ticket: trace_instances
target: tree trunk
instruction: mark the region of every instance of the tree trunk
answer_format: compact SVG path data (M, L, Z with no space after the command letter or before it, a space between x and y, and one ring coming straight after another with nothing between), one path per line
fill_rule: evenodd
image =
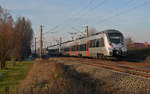
M2 69L2 64L0 60L0 69Z
M0 68L3 69L3 64L1 60L0 63Z
M11 60L13 64L13 66L16 66L16 60L17 59L13 58Z
M6 61L4 60L0 60L0 65L1 69L5 69L6 66L4 65L6 65Z

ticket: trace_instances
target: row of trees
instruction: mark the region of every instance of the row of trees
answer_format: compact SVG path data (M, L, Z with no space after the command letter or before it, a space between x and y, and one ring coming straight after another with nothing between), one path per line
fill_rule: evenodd
M9 59L17 60L21 60L25 57L29 56L31 52L31 48L30 47L33 35L33 31L31 25L31 23L29 19L25 19L24 17L19 17L15 22L13 18L10 14L9 14L7 10L6 10L1 7L0 8L0 68L3 69L4 69L6 65L6 61Z

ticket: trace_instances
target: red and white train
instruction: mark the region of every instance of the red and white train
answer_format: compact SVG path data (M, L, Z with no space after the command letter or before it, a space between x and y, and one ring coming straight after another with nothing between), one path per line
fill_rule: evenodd
M92 57L96 58L94 57L109 56L126 56L127 52L127 48L124 36L123 35L120 31L112 29L108 29L110 30L105 30L101 32L94 34L90 36L81 38L71 41L64 42L60 44L56 45L55 45L48 47L49 54L52 55L58 55L60 54L70 56L75 56Z

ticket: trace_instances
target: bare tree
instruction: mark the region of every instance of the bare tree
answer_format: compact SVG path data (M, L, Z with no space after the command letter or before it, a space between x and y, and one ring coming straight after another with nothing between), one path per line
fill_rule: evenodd
M20 54L21 50L21 45L22 47L20 37L21 37L19 33L14 30L14 36L16 36L12 39L14 39L14 44L13 42L14 45L12 51L11 49L11 53L9 53L9 60L10 58L14 66L16 65L16 60L21 60L21 52Z
M133 39L131 37L127 37L126 40L127 45L134 43Z
M15 25L12 17L7 11L8 10L4 10L4 9L0 7L0 68L3 69L6 67L6 62L8 59L12 59L15 60L19 58L23 58L21 57L27 56L31 53L31 49L30 47L32 39L33 31L32 29L30 20L27 19L27 20L23 17L19 17L16 22Z
M33 36L33 31L31 25L31 23L29 19L25 19L24 17L19 17L16 22L15 25L15 31L19 33L20 37L21 43L20 53L22 58L25 57L29 56L31 53L31 44Z
M4 10L4 9L0 7L0 68L3 69L4 69L6 64L6 60L8 59L10 54L15 47L15 39L16 35L15 37L15 32L13 28L13 19L11 15L6 11L8 10Z

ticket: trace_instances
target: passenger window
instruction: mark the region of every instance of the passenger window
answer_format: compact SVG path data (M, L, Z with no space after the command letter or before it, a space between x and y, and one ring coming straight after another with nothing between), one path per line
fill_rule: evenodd
M75 51L75 46L72 46L72 51Z
M73 45L72 47L72 52L73 50Z
M105 45L104 42L104 38L102 38L102 47L106 46Z
M96 47L99 47L99 40L96 40Z
M104 38L101 38L100 41L100 47L104 47L105 46L104 43Z
M83 51L85 51L85 44L83 44Z
M86 51L86 44L84 44L84 51Z
M92 40L90 40L90 48L92 48Z
M93 48L94 48L96 43L95 42L97 41L93 40Z
M77 46L77 51L81 50L80 49L80 46L78 44Z
M73 51L75 51L75 46L73 46Z
M80 45L80 51L82 51L82 45Z

